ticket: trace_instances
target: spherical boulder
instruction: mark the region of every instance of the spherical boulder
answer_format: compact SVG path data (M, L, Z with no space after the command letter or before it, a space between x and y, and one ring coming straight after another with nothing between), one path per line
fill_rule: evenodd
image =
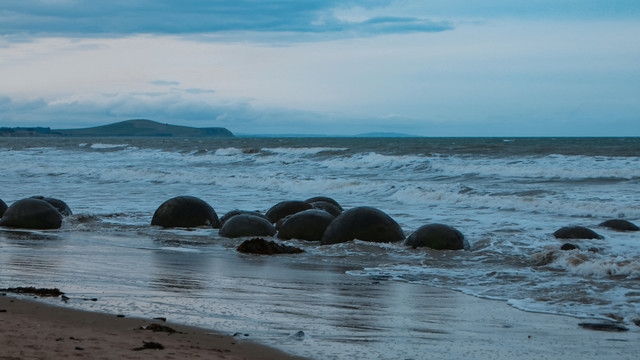
M258 216L247 214L241 214L232 217L226 221L219 231L219 235L223 237L232 238L255 236L275 236L276 230L269 220L263 218Z
M6 203L2 200L0 198L0 218L2 217L4 213L7 209L8 207Z
M38 196L32 196L31 198L42 200L47 202L53 206L55 208L64 216L69 216L73 214L71 210L67 204L63 201L58 199L48 197Z
M614 230L621 231L639 231L640 229L637 225L626 220L618 219L611 219L613 220L608 220L598 225L609 228Z
M255 211L243 210L235 209L228 212L220 218L220 226L222 227L226 221L227 221L233 217L239 215L251 215L261 217L267 220L269 219L264 215L257 211Z
M298 239L310 241L320 241L326 229L334 219L332 215L323 210L314 209L310 209L289 216L283 219L284 221L279 225L277 237L284 240L293 239Z
M404 240L405 236L399 224L392 219L389 215L373 207L364 206L349 209L343 212L330 223L322 237L320 243L324 245L346 242L351 240L358 239L364 241L386 243Z
M267 212L266 216L272 223L276 223L283 218L289 215L297 213L306 210L313 208L309 203L302 201L283 201L271 207Z
M0 226L31 229L56 229L61 227L63 217L57 209L47 202L42 200L29 198L20 200L8 207L0 221Z
M337 207L342 213L343 209L339 203L335 200L329 197L323 196L315 196L304 201L308 203L322 202L326 202L332 204Z
M206 202L198 198L191 196L179 196L165 201L154 213L151 224L166 227L194 227L206 225L210 225L214 228L219 228L219 219L214 209Z
M592 230L585 227L579 226L571 226L569 227L563 227L559 229L553 233L554 237L560 239L603 239L603 237Z
M434 223L421 226L407 238L405 244L414 248L421 247L428 247L437 250L459 250L463 249L468 250L470 247L468 243L461 232L454 228L447 225Z
M341 214L343 210L338 206L332 203L324 201L317 201L313 202L308 203L315 209L323 210L332 215L336 217Z

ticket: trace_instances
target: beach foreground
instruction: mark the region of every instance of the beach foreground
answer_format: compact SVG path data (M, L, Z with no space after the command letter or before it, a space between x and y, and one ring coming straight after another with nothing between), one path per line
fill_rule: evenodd
M208 330L166 323L160 320L118 317L114 315L74 310L7 296L0 296L0 359L54 359L71 358L104 359L191 359L195 358L210 359L298 359L265 346L239 340L231 336L220 335ZM155 349L157 343L162 345L163 349ZM154 323L161 326L148 326Z
M49 359L75 357L94 359L183 359L190 358L225 359L302 359L243 339L244 335L227 336L208 330L169 323L157 319L123 318L113 314L96 313L54 306L27 299L0 295L0 324L0 359ZM635 359L639 350L637 327L633 326L627 331L595 331L582 328L579 324L590 320L555 315L526 312L515 309L502 302L480 299L449 290L434 288L423 289L429 293L422 306L431 319L431 330L421 336L421 345L414 344L416 339L403 339L404 332L400 330L395 339L398 345L419 346L424 358L443 359L594 359L608 358L623 359ZM400 351L391 351L383 355L373 349L369 352L361 352L354 357L360 359L417 359L423 357L407 356ZM150 324L166 326L177 332L173 333L151 330ZM164 349L141 349L146 343L161 343Z

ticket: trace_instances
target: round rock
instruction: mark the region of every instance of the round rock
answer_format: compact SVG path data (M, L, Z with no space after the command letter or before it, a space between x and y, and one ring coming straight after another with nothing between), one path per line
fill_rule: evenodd
M48 197L38 196L33 196L32 198L41 200L45 201L50 204L55 208L64 216L68 216L72 215L72 212L70 208L64 201L57 199Z
M166 227L195 227L205 225L209 225L215 228L219 228L219 219L214 209L206 202L198 198L190 196L179 196L165 201L154 213L151 224Z
M63 217L57 209L47 202L39 199L26 199L20 200L8 207L0 221L1 226L17 228L36 229L56 229L61 227Z
M640 229L637 225L626 220L618 219L611 219L613 220L608 220L598 225L605 227L615 230L622 231L639 231Z
M290 215L306 210L313 208L309 203L302 201L284 201L277 204L272 207L267 211L266 216L271 223L276 223L283 218Z
M228 212L220 218L220 226L222 227L226 221L227 221L231 218L238 215L251 215L261 217L267 220L268 220L266 216L257 211L241 210L235 209Z
M408 237L405 244L414 248L421 247L427 247L438 250L459 250L464 249L468 250L471 246L466 242L462 233L456 229L450 226L442 224L428 224L420 227Z
M304 201L308 203L322 202L326 202L332 204L338 208L342 213L343 209L339 203L335 200L329 197L323 196L315 196Z
M578 250L580 249L577 245L569 243L566 243L561 246L560 250L565 251L575 250L578 249Z
M332 203L324 201L316 201L314 202L310 202L309 204L315 209L323 210L332 215L335 217L339 216L341 214L343 210L338 206Z
M310 241L320 241L326 229L335 217L323 210L310 209L286 217L278 229L278 238L286 240L291 239L298 239Z
M228 219L224 224L219 231L219 235L224 237L233 238L255 236L275 236L276 230L269 220L265 219L262 217L249 214L239 214Z
M0 198L0 218L2 217L4 213L7 209L8 207L6 203L2 200Z
M554 237L561 239L603 239L603 237L592 230L585 227L579 226L572 226L570 227L563 227L559 229L553 233Z
M393 220L389 215L375 208L366 206L349 209L345 211L335 218L327 228L320 242L323 245L340 243L356 239L372 242L384 242L384 243L401 241L405 239L404 233L398 223Z

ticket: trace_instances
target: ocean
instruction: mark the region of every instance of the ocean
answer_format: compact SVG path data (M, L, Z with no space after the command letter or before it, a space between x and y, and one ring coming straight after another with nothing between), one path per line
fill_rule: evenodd
M625 219L640 225L640 138L227 138L0 138L0 198L8 204L37 194L64 200L74 212L58 230L34 231L0 228L0 288L20 286L59 287L70 298L68 306L97 311L118 311L134 316L162 315L179 322L225 331L311 358L392 358L421 358L420 341L439 336L421 310L407 308L432 288L451 289L471 296L502 301L520 310L605 320L616 319L633 328L633 321L640 318L640 232L618 232L598 225L607 219ZM271 257L241 254L234 249L242 240L221 238L214 228L164 229L150 225L153 213L165 200L182 195L196 196L210 204L220 216L234 209L266 211L277 202L329 195L344 207L373 206L392 216L407 234L428 223L444 223L461 231L472 247L469 251L442 251L409 248L400 243L377 244L358 241L324 246L295 239L283 243L303 248L306 253ZM586 226L605 237L601 240L558 240L552 235L555 230L568 225ZM560 251L566 241L580 246L578 250Z

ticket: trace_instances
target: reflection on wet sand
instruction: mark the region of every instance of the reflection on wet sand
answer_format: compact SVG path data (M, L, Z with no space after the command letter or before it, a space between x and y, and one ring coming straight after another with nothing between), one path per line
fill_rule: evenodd
M153 289L165 291L173 293L190 293L200 291L206 289L206 279L207 269L211 260L207 255L194 251L182 251L177 248L174 251L169 248L154 250L151 257L153 269L153 277L149 285Z
M2 261L2 265L8 269L14 269L16 276L15 281L23 281L29 284L30 274L39 274L54 271L59 266L60 258L53 256L42 256L38 253L34 253L34 250L38 250L47 251L61 246L60 242L62 238L56 234L50 234L26 230L14 230L0 229L0 240L15 249L7 253L0 251L0 256L8 257Z

